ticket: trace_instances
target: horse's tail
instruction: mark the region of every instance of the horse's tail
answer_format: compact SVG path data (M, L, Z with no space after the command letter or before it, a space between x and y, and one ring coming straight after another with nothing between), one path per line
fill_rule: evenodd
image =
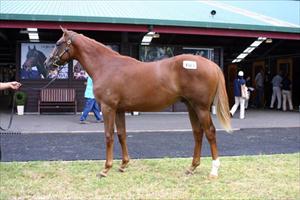
M223 73L219 67L218 68L218 85L216 93L214 102L216 106L217 114L217 116L220 122L223 127L227 132L231 132L232 130L231 123L231 119L230 115L229 108L228 98L226 90L224 77Z

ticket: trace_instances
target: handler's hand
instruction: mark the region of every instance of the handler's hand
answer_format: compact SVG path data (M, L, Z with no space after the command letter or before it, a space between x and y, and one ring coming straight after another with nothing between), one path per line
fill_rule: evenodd
M9 82L9 84L10 88L14 90L18 90L21 86L22 84L18 82L14 81L13 82Z

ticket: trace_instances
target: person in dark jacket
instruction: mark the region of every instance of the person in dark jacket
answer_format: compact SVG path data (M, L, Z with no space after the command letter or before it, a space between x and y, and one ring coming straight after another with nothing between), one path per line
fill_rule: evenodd
M243 71L239 71L238 74L237 78L234 81L234 93L235 103L231 109L230 112L232 117L240 105L240 119L244 119L245 117L245 98L242 97L241 88L242 85L246 86L246 82L244 78L243 79L244 74Z
M291 91L292 83L290 79L289 79L287 74L286 74L283 79L281 83L282 87L283 104L282 105L283 111L286 111L286 100L288 100L289 110L292 111L293 109L293 107L291 95Z

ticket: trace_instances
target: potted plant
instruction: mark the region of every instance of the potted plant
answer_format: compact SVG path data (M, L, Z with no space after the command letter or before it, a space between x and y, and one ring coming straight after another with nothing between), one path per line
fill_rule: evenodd
M26 100L27 96L25 92L21 91L19 91L15 93L15 100L17 107L17 114L19 115L23 115L24 113L24 107Z

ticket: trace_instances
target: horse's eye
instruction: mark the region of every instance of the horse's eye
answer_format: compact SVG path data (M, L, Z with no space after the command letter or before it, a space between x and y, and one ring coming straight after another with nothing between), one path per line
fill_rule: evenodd
M60 46L61 43L57 42L56 45L57 47Z

